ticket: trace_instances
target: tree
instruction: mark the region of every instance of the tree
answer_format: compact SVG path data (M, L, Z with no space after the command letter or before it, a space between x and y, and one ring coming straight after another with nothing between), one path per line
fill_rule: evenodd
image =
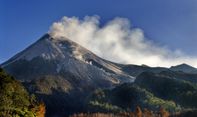
M36 112L36 117L45 117L46 109L45 108L45 104L43 102L39 104L38 109Z
M136 117L142 117L142 112L140 107L138 106L137 105L135 112Z
M161 106L159 113L161 117L169 117L169 115L170 115L168 111L167 111L162 107Z
M153 113L147 109L145 108L143 112L143 115L146 117L153 117Z

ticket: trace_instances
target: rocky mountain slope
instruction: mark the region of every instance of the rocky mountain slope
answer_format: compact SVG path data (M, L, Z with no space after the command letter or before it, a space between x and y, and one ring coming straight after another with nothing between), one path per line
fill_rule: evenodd
M48 112L54 113L55 112L64 114L65 113L64 109L69 109L70 112L75 111L82 110L83 102L82 100L91 92L98 88L111 88L119 84L126 82L133 82L135 78L120 69L122 68L116 64L109 61L103 59L97 56L88 50L73 42L68 39L62 38L55 39L48 34L47 34L42 37L36 42L1 65L7 72L14 76L24 84L31 93L35 93L39 98L45 102L47 106ZM72 101L69 100L76 100L76 104ZM61 107L63 110L58 109ZM72 106L77 105L79 106Z
M120 67L113 63L103 59L97 56L91 52L77 44L65 38L55 39L48 34L45 35L35 43L6 62L1 66L5 69L10 73L14 75L18 79L27 81L28 80L36 79L37 77L47 75L56 75L67 72L72 74L77 77L78 77L84 81L91 82L98 79L105 82L110 85L115 84L126 82L133 82L134 78L122 71Z
M54 38L48 34L46 34L36 42L1 65L8 73L12 75L25 86L30 93L34 93L38 98L39 100L44 102L46 106L46 116L63 116L80 112L91 112L99 111L106 112L127 111L132 110L135 106L139 105L144 108L157 109L161 106L163 106L170 111L174 111L186 108L197 108L196 101L191 101L196 99L197 86L197 79L196 68L194 68L185 64L180 65L169 68L159 67L151 67L144 65L141 66L137 65L127 65L115 63L109 61L101 58L78 44L64 37L58 38Z
M197 74L197 68L195 68L189 65L185 64L181 64L179 65L170 67L170 70L177 71L182 71L188 73Z

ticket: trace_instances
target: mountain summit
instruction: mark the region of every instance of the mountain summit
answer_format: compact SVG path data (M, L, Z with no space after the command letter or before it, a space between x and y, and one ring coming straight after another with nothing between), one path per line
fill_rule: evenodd
M57 114L64 115L68 112L77 112L83 110L83 105L85 99L90 93L96 89L101 88L112 88L119 84L126 82L133 82L135 78L122 70L121 65L103 59L97 56L88 50L74 42L68 39L63 37L59 38L53 38L50 34L46 34L36 42L1 65L8 73L12 75L18 80L22 81L30 93L35 93L39 99L44 101L48 109L48 114L52 116L55 112ZM66 111L61 109L67 109Z
M125 82L133 82L135 78L122 71L118 64L110 62L99 57L94 54L88 50L82 47L76 43L68 39L63 37L59 38L54 38L48 34L46 34L36 42L27 48L10 59L1 66L11 74L14 75L17 79L21 80L26 81L34 79L38 79L41 77L48 75L59 76L63 77L66 75L71 75L78 78L79 82L85 84L81 82L86 82L87 84L91 84L94 86L110 87L115 84L119 84Z
M180 71L188 73L192 73L197 74L197 68L195 68L191 66L184 63L176 66L169 67L171 68L169 69L175 71Z

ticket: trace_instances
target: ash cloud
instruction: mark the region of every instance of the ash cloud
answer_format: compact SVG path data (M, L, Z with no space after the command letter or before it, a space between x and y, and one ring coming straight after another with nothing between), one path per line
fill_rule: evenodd
M65 37L79 44L93 52L99 56L108 60L115 62L127 64L139 64L137 65L145 64L151 66L161 66L166 67L173 66L179 64L186 63L193 66L197 67L197 57L193 56L189 56L183 53L182 51L178 50L173 51L169 49L165 46L158 44L145 37L142 29L137 28L133 28L131 24L128 19L124 18L118 18L120 17L115 18L107 23L101 27L99 24L99 16L87 16L82 19L75 17L68 17L64 16L60 21L53 23L48 33L56 39L60 37Z

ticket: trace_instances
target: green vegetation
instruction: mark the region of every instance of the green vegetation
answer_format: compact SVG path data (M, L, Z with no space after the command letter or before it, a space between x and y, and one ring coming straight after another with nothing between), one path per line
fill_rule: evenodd
M164 76L159 74L149 73L142 73L141 75L137 77L135 83L141 87L141 88L145 88L148 91L152 93L156 96L163 99L168 100L172 100L182 107L183 108L197 108L197 101L193 101L197 99L197 87L196 83L192 83L188 81L182 80Z
M167 111L163 108L161 108L157 111L152 111L145 108L146 109L141 110L141 109L138 105L135 109L135 111L124 112L112 113L107 112L107 113L98 112L88 113L80 113L71 115L68 117L170 117L170 115L168 111ZM183 117L180 115L176 114L176 117ZM194 117L192 116L186 116L189 117Z
M119 107L114 105L113 105L109 103L104 103L96 101L90 101L89 104L94 107L95 110L93 111L107 111L105 110L115 112L120 112L124 110Z
M102 89L97 90L88 98L89 102L89 109L93 111L94 112L118 112L129 111L134 110L135 107L139 105L143 108L149 108L147 109L157 110L162 107L169 111L176 111L180 110L179 106L176 105L175 102L161 99L161 98L156 97L151 93L144 89L134 84L128 83L129 84L125 84L118 86L115 88L111 90L100 90Z
M29 96L28 92L26 90L19 81L17 81L11 76L7 74L0 68L0 116L4 116L8 117L12 116L21 117L33 117L37 116L42 117L41 115L45 116L44 115L45 111L44 107L45 108L43 104L39 104L36 100L34 95ZM43 112L40 112L41 111Z
M92 95L88 97L89 103L89 110L93 109L95 111L100 109L103 110L98 112L122 112L126 111L127 112L132 111L135 107L139 105L143 108L147 108L151 110L158 111L158 109L162 107L170 112L178 112L182 111L186 109L190 109L193 110L197 108L197 102L195 101L197 98L197 84L183 79L175 78L172 76L158 73L144 72L136 78L135 82L131 83L123 84L112 89L108 89L102 90L100 89L95 91Z

